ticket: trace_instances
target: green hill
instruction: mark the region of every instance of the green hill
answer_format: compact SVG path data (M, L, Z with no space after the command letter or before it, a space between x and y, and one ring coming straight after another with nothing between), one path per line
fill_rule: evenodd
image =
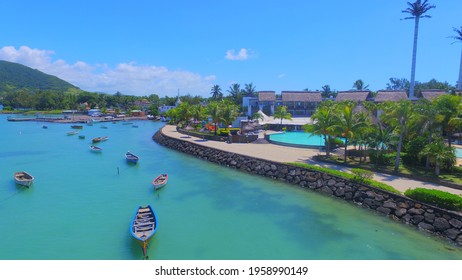
M70 89L79 89L71 84L54 76L46 74L38 70L16 63L0 60L0 93L15 91L19 89L36 90L48 90L64 92Z

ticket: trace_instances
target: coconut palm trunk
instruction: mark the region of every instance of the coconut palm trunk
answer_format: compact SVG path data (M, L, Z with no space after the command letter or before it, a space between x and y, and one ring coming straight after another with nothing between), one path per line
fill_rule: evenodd
M411 77L409 93L409 97L411 100L415 98L414 90L415 86L415 77L416 61L417 49L418 33L419 21L420 17L416 16L418 17L415 17L414 38L413 45L412 62L411 71Z

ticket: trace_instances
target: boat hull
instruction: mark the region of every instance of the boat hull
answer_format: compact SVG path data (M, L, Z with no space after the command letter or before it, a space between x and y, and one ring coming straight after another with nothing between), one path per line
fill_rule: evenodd
M33 176L25 172L16 172L15 171L14 176L15 183L28 188L33 184L34 178Z
M136 241L140 246L143 252L144 257L147 257L147 251L148 245L150 241L156 232L158 227L158 223L157 216L155 212L150 205L145 207L139 206L133 217L130 227L130 234Z
M167 184L168 180L168 174L161 174L154 179L152 183L154 187L155 190L161 189L162 188Z

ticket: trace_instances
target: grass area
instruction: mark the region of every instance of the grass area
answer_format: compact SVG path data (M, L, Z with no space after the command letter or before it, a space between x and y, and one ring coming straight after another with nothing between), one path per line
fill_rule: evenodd
M415 166L411 166L400 164L398 175L406 175L422 179L424 181L432 181L436 182L441 181L445 181L453 183L462 185L462 168L455 166L450 170L446 170L442 169L439 176L434 175L434 169L429 169L428 171L423 167ZM357 158L347 158L347 166L355 168L360 168L373 171L387 173L394 173L394 166L390 165L376 165L368 161L364 162L365 161L360 162ZM344 160L334 156L327 157L323 156L319 156L318 158L322 159L322 160L344 165Z
M290 163L285 163L287 164L299 167L307 168L313 170L322 172L344 178L350 180L357 181L361 181L353 174L349 173L322 167L310 165L305 163L292 162ZM374 187L394 193L398 194L402 194L401 192L397 190L393 187L384 183L380 182L370 179L362 179L361 182Z

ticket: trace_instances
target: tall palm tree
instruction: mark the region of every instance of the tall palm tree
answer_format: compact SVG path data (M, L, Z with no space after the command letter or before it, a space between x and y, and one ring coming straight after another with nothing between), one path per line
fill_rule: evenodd
M283 119L291 120L292 115L288 112L287 111L287 106L279 106L275 111L273 117L277 119L278 118L280 118L280 125L282 129L282 123Z
M220 104L220 118L219 118L223 123L227 127L235 120L239 113L238 110L238 106L237 106L233 103L232 102L223 100Z
M456 88L458 90L462 90L462 54L461 52L459 75ZM462 43L462 27L459 28L461 29L453 28L453 30L456 34L456 36L450 36L450 38L452 38L456 40L456 41L452 43L459 41Z
M355 81L353 85L353 88L359 91L365 90L368 89L369 85L364 85L364 82L360 79L359 79Z
M407 2L408 6L409 6L406 10L402 10L403 13L407 13L412 16L403 19L414 19L415 21L414 33L413 50L412 58L411 77L409 93L409 98L414 100L415 96L414 93L415 81L415 77L416 57L417 49L418 29L420 18L430 18L431 16L424 14L431 9L437 7L434 5L427 4L427 0L422 1L418 0L413 3Z
M223 98L223 94L220 86L218 85L213 85L211 89L212 100L213 99L217 101L222 99Z

